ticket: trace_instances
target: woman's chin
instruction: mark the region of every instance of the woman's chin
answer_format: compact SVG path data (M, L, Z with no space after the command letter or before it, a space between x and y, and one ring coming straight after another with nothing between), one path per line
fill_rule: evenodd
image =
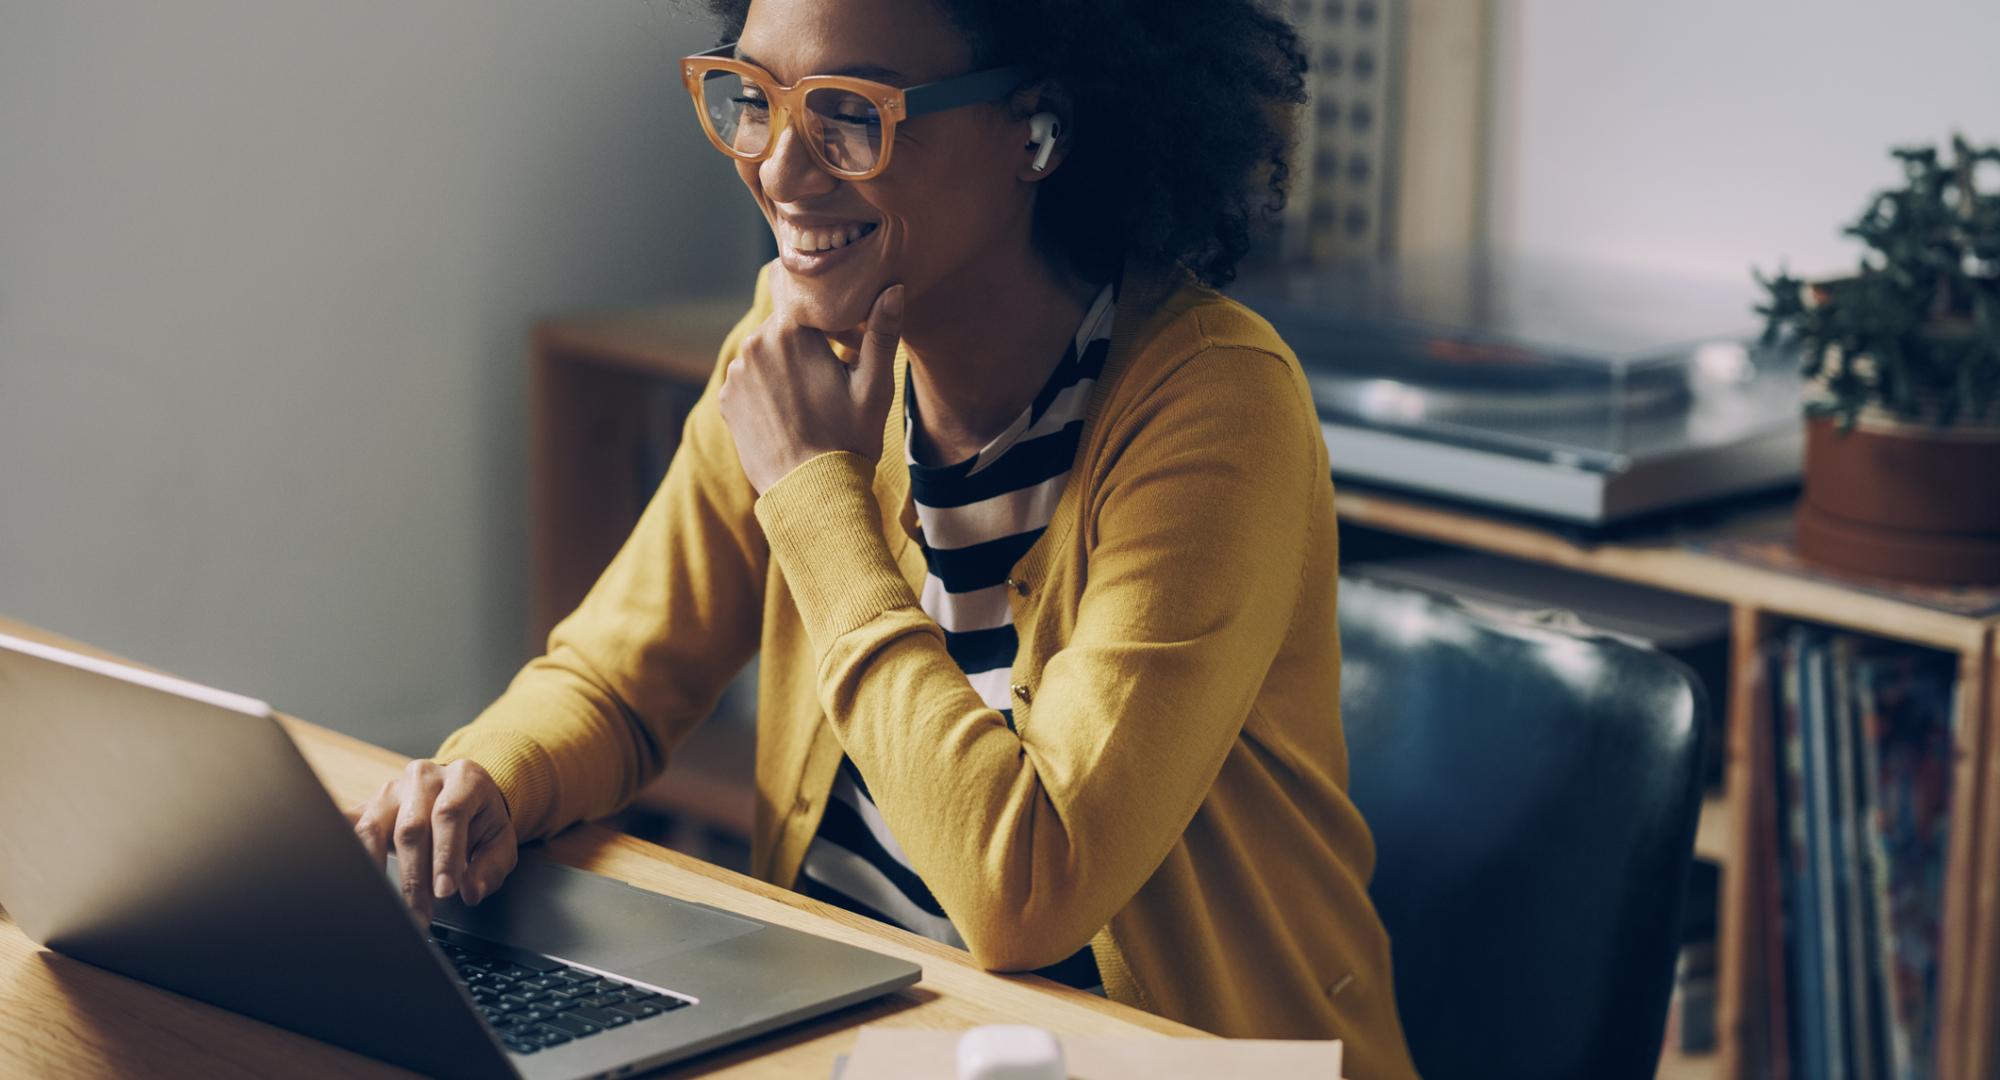
M792 293L795 320L798 324L831 333L843 332L865 325L875 298L874 294L862 295L864 291L810 278L794 278Z

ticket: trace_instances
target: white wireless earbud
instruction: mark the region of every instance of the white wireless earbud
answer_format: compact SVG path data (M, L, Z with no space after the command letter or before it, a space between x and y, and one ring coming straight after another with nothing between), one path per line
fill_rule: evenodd
M1035 114L1029 119L1031 137L1030 144L1038 148L1033 163L1033 167L1037 172L1045 170L1056 140L1061 135L1061 127L1058 117L1052 112L1043 111Z

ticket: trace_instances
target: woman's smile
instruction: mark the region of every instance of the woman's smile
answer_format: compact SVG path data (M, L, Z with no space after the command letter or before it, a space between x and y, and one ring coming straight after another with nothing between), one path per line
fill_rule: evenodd
M809 276L823 273L849 260L854 249L864 246L880 230L876 222L815 220L778 218L775 229L779 242L781 263L786 270L796 275Z

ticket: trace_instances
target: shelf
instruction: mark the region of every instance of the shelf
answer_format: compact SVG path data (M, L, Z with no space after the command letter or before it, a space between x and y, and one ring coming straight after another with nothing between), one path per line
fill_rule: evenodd
M1402 496L1342 489L1336 495L1337 515L1346 524L1562 567L1732 604L1750 603L1771 613L1959 652L1980 650L1986 633L2000 618L1962 616L1846 588L1838 584L1767 570L1688 549L1682 536L1586 544L1547 529ZM1720 535L1768 527L1786 511L1781 508L1742 518L1705 535Z
M566 360L659 376L698 388L705 383L718 362L717 349L748 307L742 297L701 298L651 307L572 314L543 320L536 326L537 348L544 353L560 353Z

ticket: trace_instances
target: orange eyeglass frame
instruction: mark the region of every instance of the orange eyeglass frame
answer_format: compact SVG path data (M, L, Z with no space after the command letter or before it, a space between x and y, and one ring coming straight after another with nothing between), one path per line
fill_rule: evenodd
M816 136L804 140L809 153L822 169L845 180L866 180L879 175L890 164L896 126L904 119L1002 98L1027 80L1028 72L1020 67L994 67L905 89L867 79L837 75L810 75L787 87L762 68L734 58L735 42L682 58L682 76L705 134L717 149L734 160L761 161L769 157L793 115L811 115L802 108L806 94L816 89L837 89L861 95L875 106L882 125L880 149L873 167L859 172L840 169L827 160ZM761 151L746 153L727 143L713 127L703 95L702 81L713 71L731 72L763 86L775 114L770 133Z

